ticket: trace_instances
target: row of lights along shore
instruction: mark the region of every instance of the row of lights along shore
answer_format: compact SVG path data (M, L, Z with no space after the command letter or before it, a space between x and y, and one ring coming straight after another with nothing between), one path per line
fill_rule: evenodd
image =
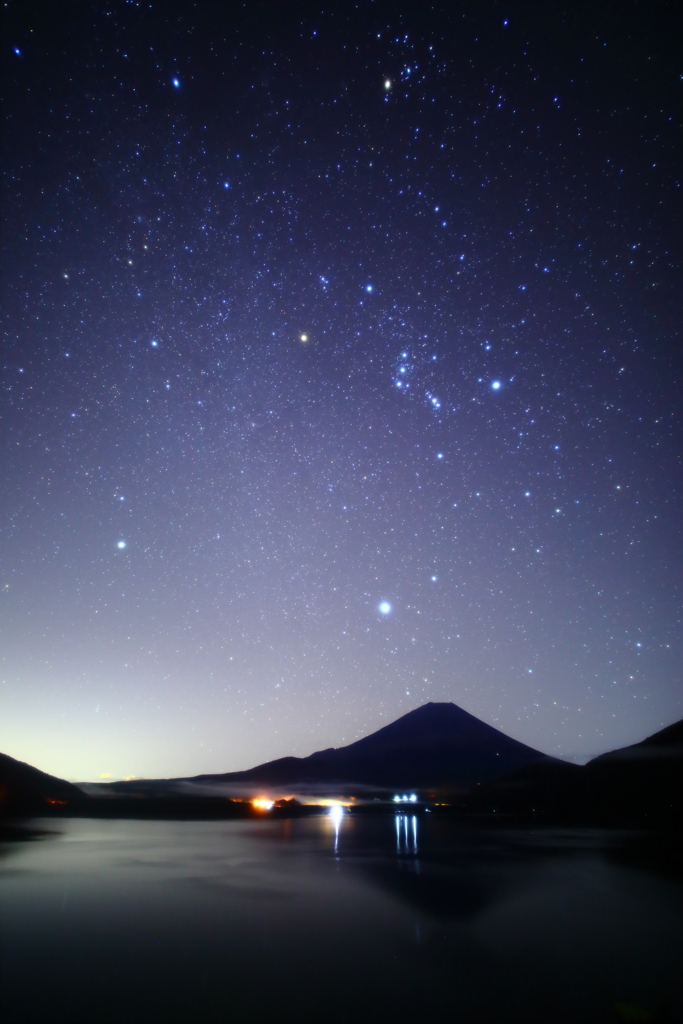
M265 798L257 798L252 801L252 805L257 809L267 811L271 809L274 805L275 801ZM393 802L397 804L406 803L411 803L413 804L417 802L417 794L394 795ZM328 813L333 816L343 813L343 807L337 805L333 805Z

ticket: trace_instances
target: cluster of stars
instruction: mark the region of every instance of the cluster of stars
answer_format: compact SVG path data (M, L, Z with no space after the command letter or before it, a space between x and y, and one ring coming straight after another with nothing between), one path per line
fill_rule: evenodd
M504 27L495 11L315 9L287 7L277 32L251 7L207 21L189 7L173 26L159 10L126 5L92 24L67 11L53 41L30 15L12 24L6 180L8 336L4 366L6 502L3 557L6 577L5 722L30 745L39 708L55 750L75 751L88 731L129 758L120 772L150 775L241 768L268 758L349 742L426 700L449 700L548 753L593 753L640 737L679 716L678 504L677 257L669 226L679 182L672 154L680 141L667 79L632 41L631 63L592 43L595 12L579 13L581 43L569 41L551 11L519 13ZM76 778L96 771L54 762L51 770Z

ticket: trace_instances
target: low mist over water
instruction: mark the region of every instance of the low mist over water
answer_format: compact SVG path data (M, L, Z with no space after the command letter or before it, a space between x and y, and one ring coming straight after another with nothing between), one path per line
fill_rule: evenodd
M336 808L322 817L275 821L173 822L34 819L2 846L4 870L0 882L2 930L1 998L6 1022L202 1022L525 1021L678 1020L682 1010L677 970L683 959L680 915L683 886L668 874L660 852L637 850L633 835L593 830L486 830L425 814L390 814L359 818Z

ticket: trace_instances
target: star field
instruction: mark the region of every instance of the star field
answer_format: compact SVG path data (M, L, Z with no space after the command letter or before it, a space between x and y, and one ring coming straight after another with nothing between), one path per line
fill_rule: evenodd
M673 7L640 5L362 4L157 5L118 2L90 7L8 3L5 15L4 291L2 566L3 621L0 749L72 780L225 771L352 741L428 700L448 700L547 753L583 757L634 741L681 717L680 260L681 74Z

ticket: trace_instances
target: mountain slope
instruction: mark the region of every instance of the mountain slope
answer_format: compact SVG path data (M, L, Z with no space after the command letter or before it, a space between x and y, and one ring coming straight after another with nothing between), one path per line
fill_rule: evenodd
M683 719L636 744L603 754L589 762L585 767L589 787L605 810L625 821L650 824L652 819L679 827L683 824Z
M305 758L287 757L260 765L246 771L194 777L192 782L255 782L273 785L301 783L353 783L397 787L444 786L465 786L494 777L524 765L555 760L509 737L451 703L427 703L374 733L345 747L318 751Z
M665 728L637 743L605 753L593 759L589 764L594 766L605 762L630 760L671 759L683 759L683 719Z
M52 807L80 804L84 802L86 796L78 787L64 780L57 778L4 754L0 754L0 813L7 815L44 812Z
M463 802L467 810L541 816L544 820L587 824L680 827L683 823L683 721L679 721L636 744L600 755L582 767L562 762L529 765L473 788Z

